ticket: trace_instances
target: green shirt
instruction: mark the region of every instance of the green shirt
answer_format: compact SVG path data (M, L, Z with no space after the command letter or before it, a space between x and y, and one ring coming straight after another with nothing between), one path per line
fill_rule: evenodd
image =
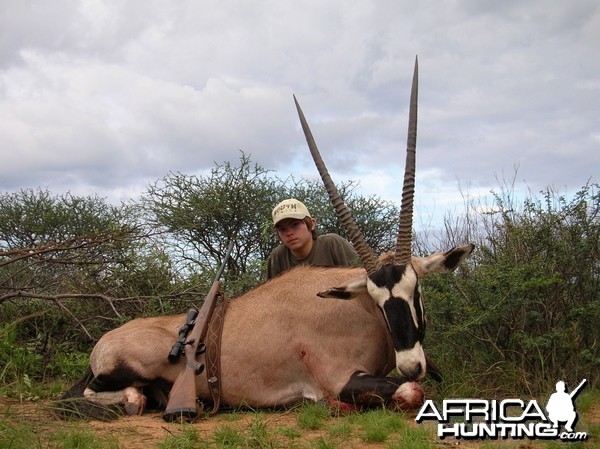
M355 266L360 265L359 257L350 243L339 235L335 234L327 234L323 235L319 235L313 243L311 251L307 257L303 259L296 259L292 254L291 250L281 243L271 254L268 261L267 274L267 278L269 279L295 266L303 264L321 266Z

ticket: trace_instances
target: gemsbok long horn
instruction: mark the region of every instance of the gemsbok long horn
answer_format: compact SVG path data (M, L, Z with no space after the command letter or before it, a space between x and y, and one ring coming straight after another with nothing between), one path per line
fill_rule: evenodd
M294 99L300 120L311 154L319 172L329 196L330 200L350 239L364 267L369 275L375 272L377 268L377 260L372 250L366 241L347 207L346 206L330 176L317 147L310 129L298 102L294 94Z
M416 149L417 125L418 82L418 59L415 57L415 64L410 98L408 131L407 142L407 149L400 216L396 248L395 262L399 264L409 263L411 260L412 229L415 183Z

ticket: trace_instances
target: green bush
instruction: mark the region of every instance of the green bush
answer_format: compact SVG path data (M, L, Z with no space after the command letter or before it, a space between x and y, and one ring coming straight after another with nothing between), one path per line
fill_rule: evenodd
M0 393L15 395L21 398L29 398L36 395L33 390L31 378L39 374L43 365L43 357L39 354L32 352L24 345L17 341L16 336L16 323L0 326Z
M470 260L453 276L426 278L424 283L430 327L426 342L429 353L455 377L469 377L478 388L500 390L508 393L545 391L560 378L575 385L584 377L593 385L597 383L600 370L599 328L600 316L600 196L597 185L587 185L570 200L546 190L542 200L528 198L520 211L503 195L497 195L493 214L471 215L467 235L476 236L477 250Z

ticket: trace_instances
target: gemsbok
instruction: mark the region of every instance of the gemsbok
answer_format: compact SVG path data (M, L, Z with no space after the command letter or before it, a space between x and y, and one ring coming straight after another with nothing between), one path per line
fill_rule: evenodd
M303 400L326 401L350 408L381 405L398 408L413 408L422 405L423 391L418 382L426 374L426 361L422 345L425 331L425 316L419 279L427 274L453 271L472 251L475 245L469 244L423 258L411 256L412 224L415 169L418 69L415 61L409 116L408 144L396 249L378 258L372 252L337 191L322 161L307 123L295 97L295 103L306 138L333 205L362 261L364 268L299 266L230 301L224 318L221 346L221 404L231 406L249 406L255 408L286 406ZM92 350L87 374L62 397L64 403L78 403L77 410L93 418L100 406L112 405L131 414L142 414L148 395L164 407L169 390L186 363L183 358L173 365L167 358L187 315L179 315L135 319L103 335ZM206 373L196 376L198 399L210 398ZM388 376L395 367L398 375Z

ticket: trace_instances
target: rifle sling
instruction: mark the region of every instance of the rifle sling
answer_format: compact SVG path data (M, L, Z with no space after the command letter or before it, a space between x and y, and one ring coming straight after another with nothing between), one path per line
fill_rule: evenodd
M222 300L216 304L214 312L209 325L206 337L206 351L205 355L206 369L206 373L209 389L213 403L213 409L210 415L215 415L218 411L220 404L221 389L220 388L221 368L220 364L221 346L221 339L225 313L229 299L222 293Z

